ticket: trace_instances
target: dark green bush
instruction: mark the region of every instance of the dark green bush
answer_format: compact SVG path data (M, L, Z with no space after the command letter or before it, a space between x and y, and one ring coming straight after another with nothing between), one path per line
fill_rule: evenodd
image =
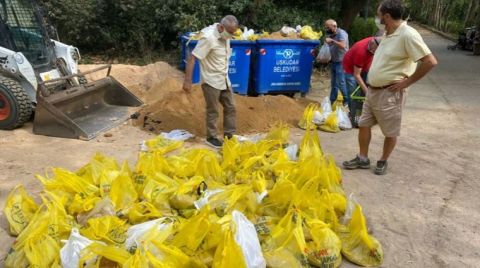
M356 42L366 37L375 35L378 30L373 18L366 18L368 19L357 17L354 21L348 33L349 35L349 40L351 45Z

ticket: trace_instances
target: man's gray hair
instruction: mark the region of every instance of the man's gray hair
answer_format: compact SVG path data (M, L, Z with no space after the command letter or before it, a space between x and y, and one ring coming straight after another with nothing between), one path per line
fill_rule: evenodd
M220 23L225 26L237 26L239 25L238 21L236 17L232 15L228 15L221 19Z

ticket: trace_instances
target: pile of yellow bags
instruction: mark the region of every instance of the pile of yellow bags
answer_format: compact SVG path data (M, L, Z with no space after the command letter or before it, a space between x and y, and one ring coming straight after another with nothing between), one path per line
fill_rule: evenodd
M302 116L298 123L298 127L302 129L319 129L326 132L338 133L342 130L347 130L352 128L352 124L348 115L349 109L343 105L343 95L339 92L338 96L336 101L331 105L328 97L325 97L320 105L317 103L311 103L306 107Z
M307 25L308 26L305 26L301 27L300 33L300 37L303 39L310 40L319 40L322 36L322 32L317 32L313 31L312 27Z
M263 267L339 267L343 256L351 261L364 266L381 265L384 256L379 242L367 233L365 219L360 206L345 197L340 170L331 156L324 155L316 130L308 129L299 147L298 160L292 160L284 149L288 143L289 129L284 125L277 125L260 141L238 141L236 137L225 141L220 153L204 149L185 149L181 141L172 141L159 137L146 142L147 151L140 152L136 164L132 167L126 162L120 165L113 159L97 153L89 163L74 172L59 168L53 168L50 174L36 177L45 185L37 204L20 185L11 191L4 211L10 225L10 232L17 237L5 261L6 267Z

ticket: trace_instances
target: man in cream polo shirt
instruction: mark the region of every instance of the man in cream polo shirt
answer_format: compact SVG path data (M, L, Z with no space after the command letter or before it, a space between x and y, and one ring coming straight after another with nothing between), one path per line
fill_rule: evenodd
M223 106L224 120L224 137L231 138L236 130L236 112L231 85L228 75L229 58L231 53L230 44L230 40L235 32L238 28L238 21L233 15L228 15L223 18L220 23L217 23L201 37L187 62L185 78L183 89L188 93L191 91L193 70L196 59L200 60L200 69L202 84L202 89L206 104L206 127L207 131L206 144L219 149L222 145L222 141L217 138L218 101Z
M409 87L428 73L438 63L418 32L401 19L405 9L402 0L385 0L380 5L377 11L376 23L380 29L385 28L386 34L376 51L373 60L368 76L368 82L369 86L361 117L359 121L359 153L353 160L343 162L343 166L347 169L355 169L359 168L370 169L370 161L368 157L368 149L371 138L371 127L378 124L385 138L384 140L383 153L375 168L375 174L382 175L386 173L388 164L387 160L396 145L397 138L400 134L402 111L404 106L406 91Z

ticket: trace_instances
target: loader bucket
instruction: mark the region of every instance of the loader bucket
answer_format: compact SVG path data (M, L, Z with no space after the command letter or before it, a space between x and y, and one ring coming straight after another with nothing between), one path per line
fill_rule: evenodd
M70 138L89 140L95 137L100 133L120 124L129 118L135 112L135 108L140 106L144 103L134 95L114 78L109 76L110 66L109 71L105 78L82 85L77 85L65 90L58 91L52 94L45 94L44 88L37 90L37 103L35 114L33 132L37 134L57 137ZM60 80L93 72L93 71L62 78Z

